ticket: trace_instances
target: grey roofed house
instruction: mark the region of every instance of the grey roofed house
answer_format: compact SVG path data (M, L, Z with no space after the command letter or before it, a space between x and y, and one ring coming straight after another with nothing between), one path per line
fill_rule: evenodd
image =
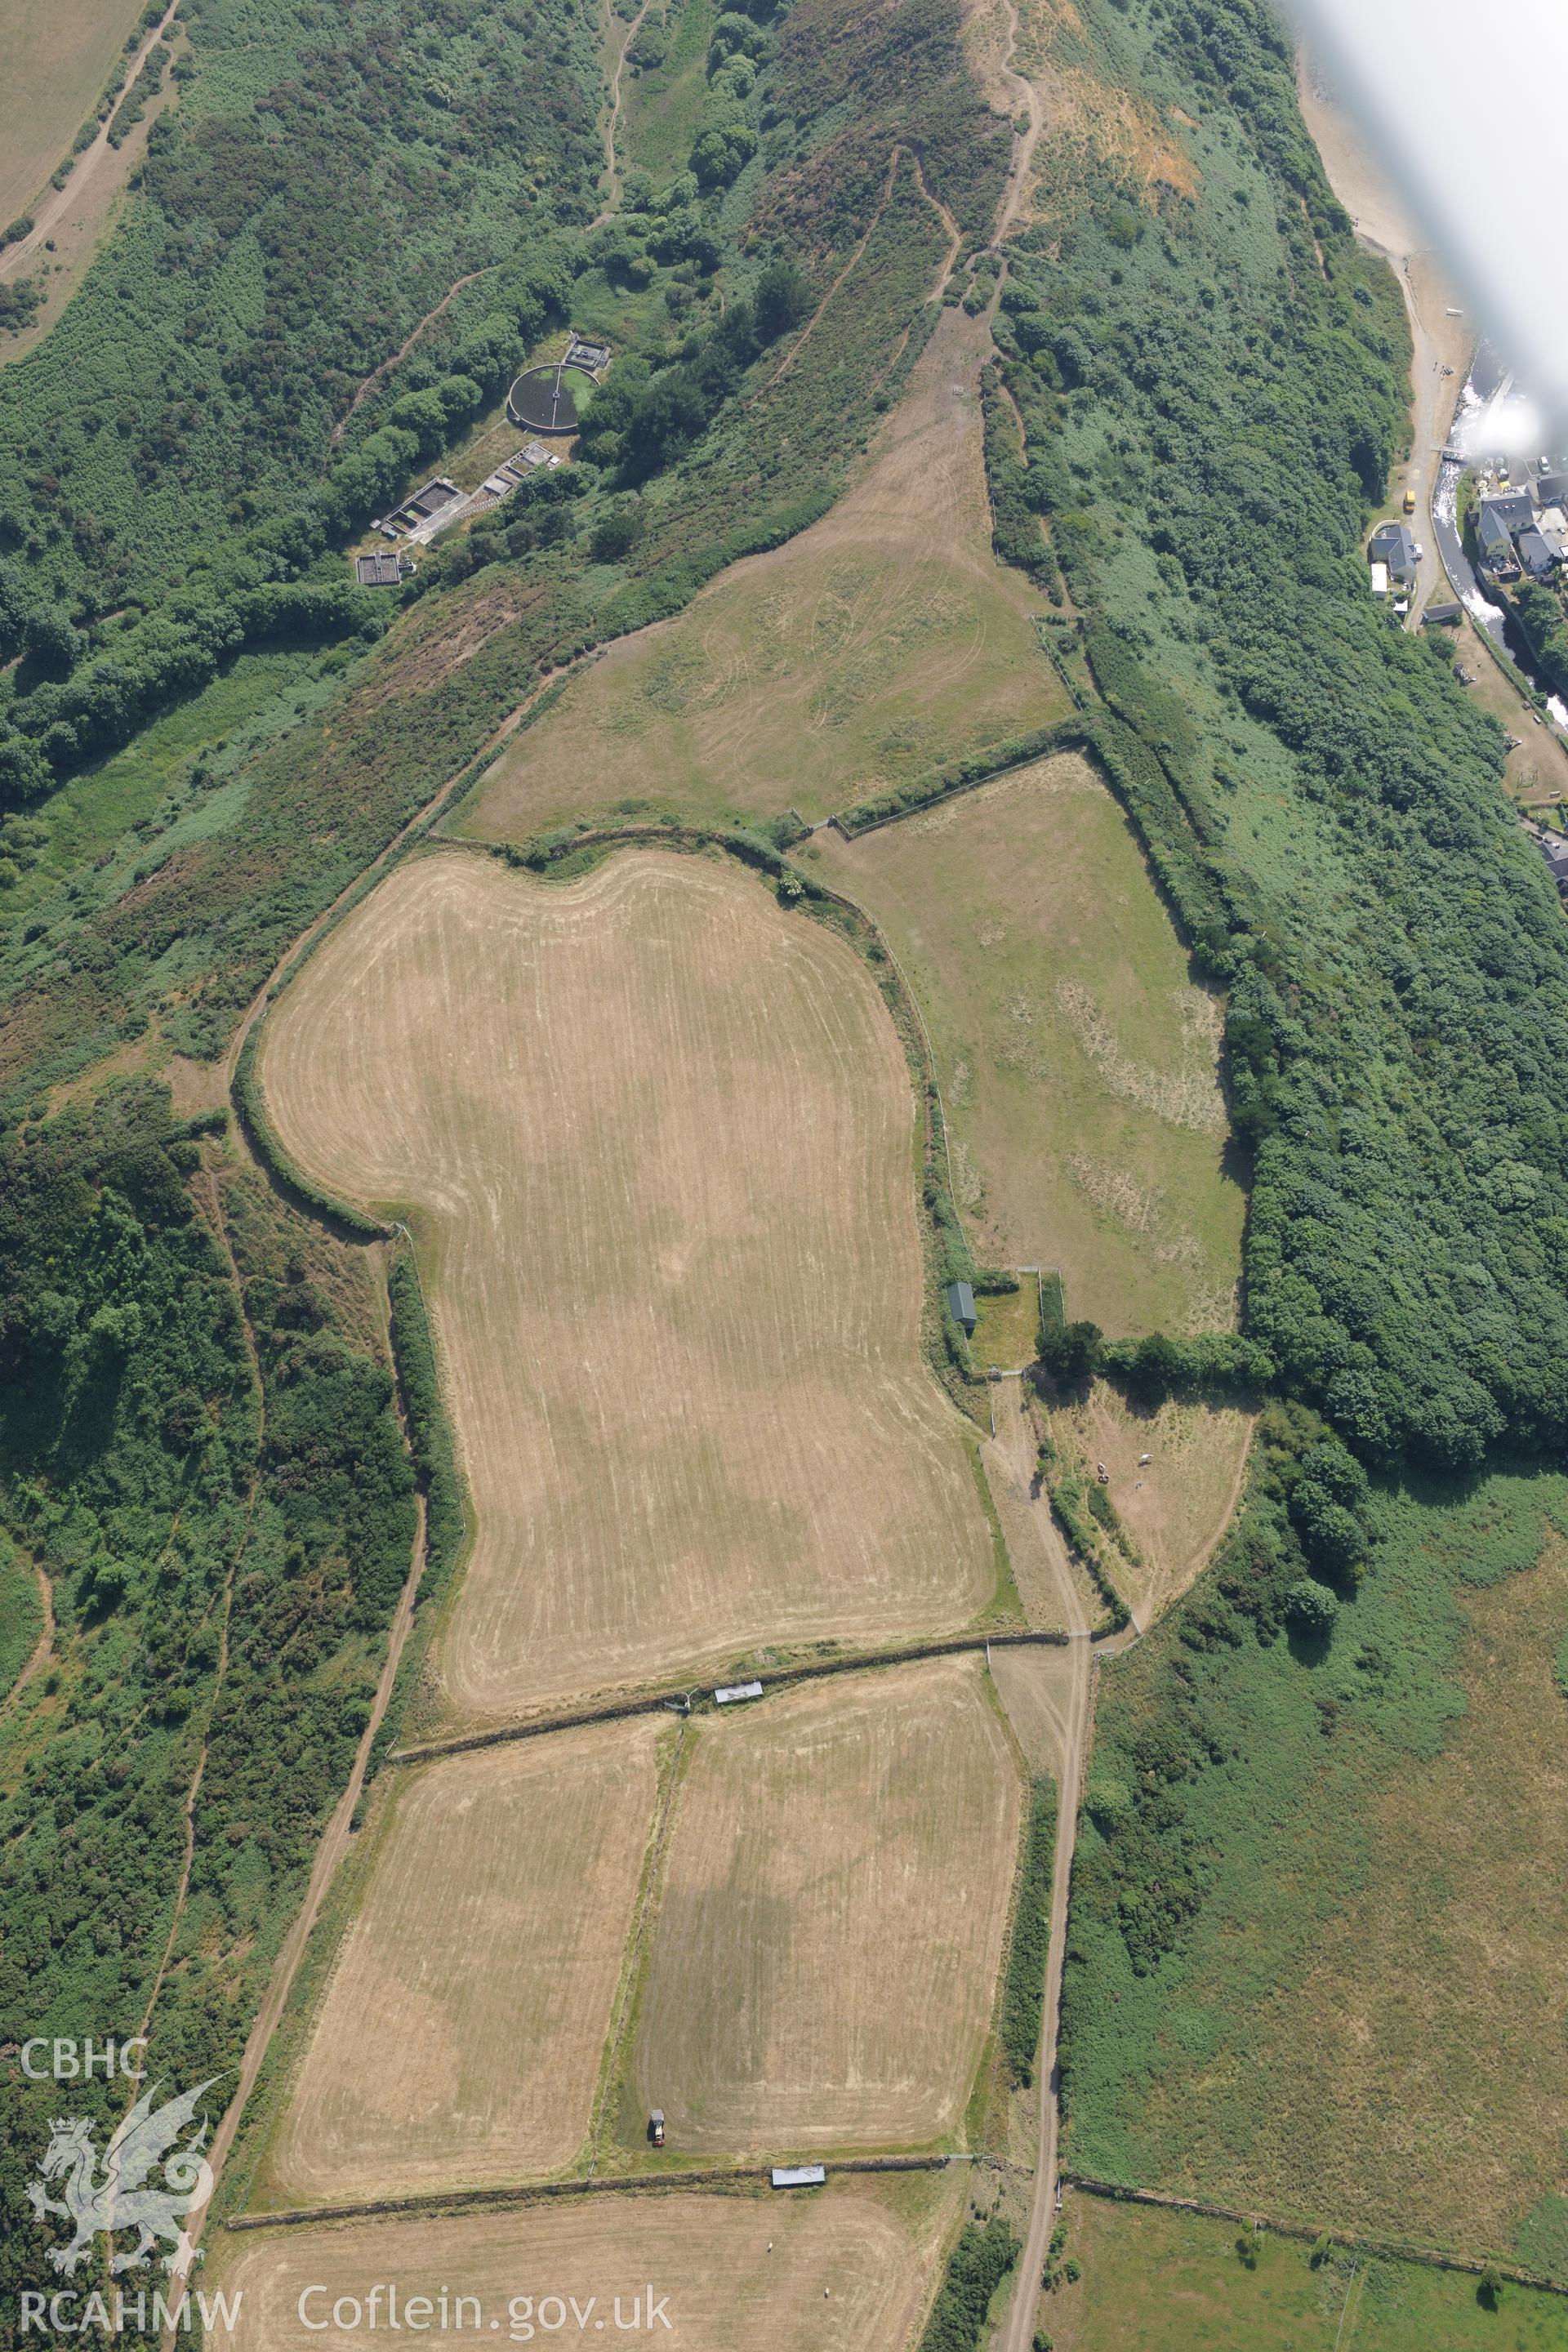
M1568 504L1568 473L1549 471L1542 474L1537 480L1537 496L1542 506Z
M394 554L375 552L356 557L355 567L358 584L366 587L395 587L401 583L402 570L398 557Z
M1534 520L1534 504L1528 490L1511 490L1483 497L1480 505L1480 515L1494 514L1511 534L1531 528Z
M1430 604L1426 607L1422 617L1424 625L1458 626L1464 618L1464 606L1458 603L1441 603Z
M1368 562L1385 563L1393 579L1400 584L1406 584L1415 579L1417 567L1415 537L1408 525L1402 521L1386 521L1374 530L1368 546Z
M1554 567L1555 559L1548 543L1538 530L1531 528L1520 533L1518 543L1520 560L1525 571L1535 580L1548 577Z
M1477 535L1483 565L1491 570L1510 572L1517 569L1510 533L1503 520L1490 510L1489 504L1483 504L1477 520Z
M953 1320L964 1332L967 1337L972 1337L976 1328L977 1318L972 1285L964 1282L956 1281L948 1286L946 1293L947 1305Z
M1552 877L1560 891L1568 891L1568 841L1554 837L1542 836L1538 838L1538 845Z

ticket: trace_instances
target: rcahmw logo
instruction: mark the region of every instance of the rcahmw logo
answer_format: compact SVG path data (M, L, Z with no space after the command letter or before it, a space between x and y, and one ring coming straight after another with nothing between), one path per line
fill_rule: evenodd
M20 2295L22 2333L155 2336L161 2338L175 2329L189 2333L198 2325L205 2334L233 2332L239 2320L244 2290L197 2294L195 2299L182 2288L166 2296L162 2291L128 2294L121 2291L82 2293L23 2290Z
M189 2235L190 2219L206 2206L215 2182L204 2153L208 2126L205 2115L195 2124L195 2110L216 2077L154 2107L159 2084L147 2089L116 2127L100 2161L92 2118L82 2116L53 2118L50 2138L27 2192L36 2218L69 2223L73 2232L68 2243L48 2248L48 2262L63 2277L74 2276L103 2234L134 2233L134 2244L113 2253L108 2267L112 2277L147 2265L162 2240L168 2243L162 2268L183 2280L199 2253Z

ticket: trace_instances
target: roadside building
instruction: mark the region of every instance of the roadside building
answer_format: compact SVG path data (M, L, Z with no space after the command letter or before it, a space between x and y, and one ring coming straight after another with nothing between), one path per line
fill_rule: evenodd
M1542 834L1536 836L1538 845L1560 893L1568 896L1568 840L1557 835Z
M1459 627L1464 616L1464 608L1462 604L1451 602L1428 604L1423 615L1423 625L1428 626L1440 626Z
M1510 532L1500 517L1490 510L1489 502L1484 501L1477 518L1476 529L1481 565L1500 581L1516 577L1519 570Z
M1532 527L1521 532L1517 542L1520 562L1525 572L1533 580L1542 580L1550 576L1555 566L1555 559L1551 548L1540 530Z
M1418 565L1415 541L1408 524L1401 520L1383 522L1373 533L1368 548L1368 562L1385 565L1390 582L1399 589L1407 589L1415 584Z
M1493 516L1511 536L1532 527L1535 518L1534 502L1528 489L1510 489L1484 496L1480 503L1480 514Z

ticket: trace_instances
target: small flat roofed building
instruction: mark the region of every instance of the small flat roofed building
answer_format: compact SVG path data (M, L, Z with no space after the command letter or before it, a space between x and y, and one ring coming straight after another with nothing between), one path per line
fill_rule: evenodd
M358 584L363 587L395 587L401 583L402 566L396 554L375 552L355 558L355 569Z
M978 1323L972 1285L963 1282L955 1282L948 1286L946 1293L947 1305L953 1320L963 1331L967 1339L973 1337Z
M771 2183L774 2189L808 2186L822 2185L826 2180L826 2168L819 2163L788 2167L775 2166L771 2168Z
M1389 575L1386 564L1374 561L1370 566L1371 592L1374 598L1385 598L1389 593Z
M763 1694L763 1685L759 1679L739 1685L715 1688L714 1696L716 1704L723 1706L758 1698Z
M1458 603L1429 604L1423 615L1423 625L1459 627L1464 616L1464 607Z

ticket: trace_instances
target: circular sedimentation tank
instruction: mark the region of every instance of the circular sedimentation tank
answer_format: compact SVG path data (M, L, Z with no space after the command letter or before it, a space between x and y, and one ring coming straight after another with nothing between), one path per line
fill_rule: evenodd
M516 423L539 434L563 436L576 432L579 419L570 373L563 362L551 362L526 370L513 383L508 395L508 411Z

